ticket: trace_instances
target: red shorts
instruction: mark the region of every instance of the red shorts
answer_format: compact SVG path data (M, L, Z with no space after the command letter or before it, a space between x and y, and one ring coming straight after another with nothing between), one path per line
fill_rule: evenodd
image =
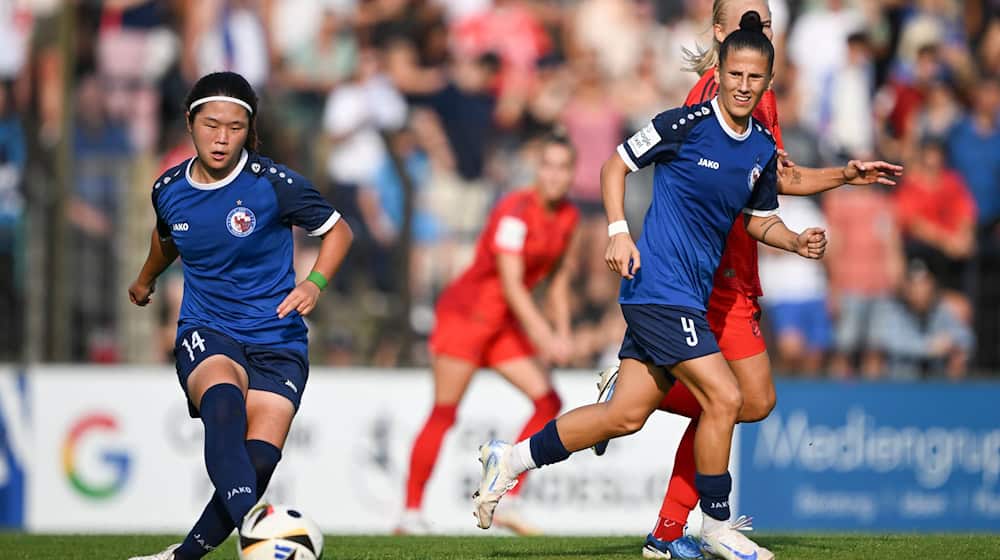
M733 361L751 357L766 351L766 347L759 324L761 310L756 297L748 296L738 291L715 287L710 297L707 315L709 325L716 338L721 352L726 360Z
M481 367L488 367L517 358L534 356L536 352L531 342L515 320L498 326L490 325L475 321L462 316L451 314L437 316L437 321L429 341L430 350L433 355L443 355L464 360Z

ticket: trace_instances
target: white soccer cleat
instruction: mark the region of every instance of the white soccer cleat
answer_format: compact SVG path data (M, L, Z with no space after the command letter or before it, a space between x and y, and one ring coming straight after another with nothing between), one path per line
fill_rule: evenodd
M730 525L702 535L702 546L705 554L726 560L773 560L775 556L771 551L756 544L743 534L749 525L745 526L739 526L742 516L735 525Z
M513 446L507 442L496 440L492 440L480 446L480 461L482 465L483 473L479 489L473 496L475 509L473 513L477 520L477 525L482 529L488 529L492 525L494 512L502 496L517 485L518 479L507 466L505 459L513 451Z
M419 510L411 510L407 509L402 515L399 523L394 531L394 535L427 535L431 534L431 530L430 525Z
M615 365L607 368L600 372L600 377L597 383L598 394L597 403L607 402L613 395L616 385L619 370L619 366ZM590 447L596 455L601 456L605 453L610 440L603 440Z
M177 544L173 544L162 551L153 555L132 557L128 560L174 560L174 552L180 545L180 543Z

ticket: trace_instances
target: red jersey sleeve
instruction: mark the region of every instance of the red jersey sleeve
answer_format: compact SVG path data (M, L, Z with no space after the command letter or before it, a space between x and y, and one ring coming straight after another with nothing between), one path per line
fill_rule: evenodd
M495 225L488 241L492 252L522 255L528 232L527 216L525 214L525 205L518 200L519 197L512 197L498 208L494 217Z

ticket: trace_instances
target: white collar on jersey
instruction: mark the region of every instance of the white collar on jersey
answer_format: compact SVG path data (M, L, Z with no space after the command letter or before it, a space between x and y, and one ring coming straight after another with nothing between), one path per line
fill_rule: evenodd
M725 120L721 113L718 103L718 98L717 96L711 100L712 108L719 123L725 133L732 138L738 141L744 141L750 136L754 118L750 117L746 130L741 134L732 129Z
M188 183L194 188L200 190L215 190L226 186L236 179L246 164L248 159L248 153L244 148L238 163L228 176L218 181L211 183L200 183L195 181L191 175L191 167L197 156L194 157L189 160L185 173Z

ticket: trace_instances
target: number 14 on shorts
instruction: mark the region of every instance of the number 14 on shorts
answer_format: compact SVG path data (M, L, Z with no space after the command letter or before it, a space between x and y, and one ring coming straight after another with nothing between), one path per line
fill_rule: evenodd
M186 338L182 339L181 344L188 353L189 359L192 363L195 359L195 355L194 350L197 349L200 353L204 353L206 349L204 340L197 330L193 330Z

